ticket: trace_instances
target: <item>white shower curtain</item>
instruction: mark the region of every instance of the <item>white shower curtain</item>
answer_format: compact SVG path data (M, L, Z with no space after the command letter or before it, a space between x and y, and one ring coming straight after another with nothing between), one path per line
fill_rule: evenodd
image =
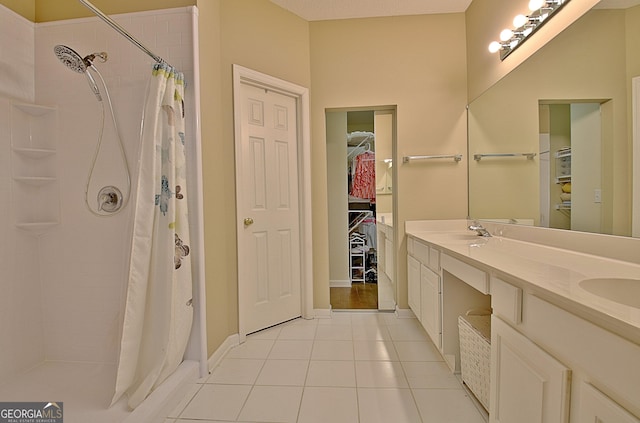
M141 145L140 162L127 295L115 393L112 405L126 392L130 408L135 408L178 367L182 360L190 333L193 317L191 267L186 184L184 116L184 76L163 62L154 66L145 107Z

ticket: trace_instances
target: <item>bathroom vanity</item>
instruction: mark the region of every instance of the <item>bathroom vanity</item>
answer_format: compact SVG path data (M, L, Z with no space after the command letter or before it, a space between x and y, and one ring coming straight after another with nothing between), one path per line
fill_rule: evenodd
M396 306L395 295L395 276L394 243L394 237L393 218L391 213L378 213L376 224L377 239L378 281L378 310L394 310Z
M457 318L470 310L491 309L491 325L489 418L492 423L572 422L640 423L640 239L626 238L481 222L493 237L482 237L467 229L471 222L464 220L416 221L406 223L408 261L408 301L410 307L440 351L451 370L457 374L460 370L460 350Z

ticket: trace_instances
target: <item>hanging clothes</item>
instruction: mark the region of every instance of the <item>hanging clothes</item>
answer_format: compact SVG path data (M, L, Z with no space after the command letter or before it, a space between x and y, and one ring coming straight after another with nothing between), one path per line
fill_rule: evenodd
M350 194L358 198L369 199L375 202L376 195L375 178L375 154L369 151L367 151L355 157L355 171L353 177L351 192Z
M191 265L186 184L185 125L183 100L184 92L184 75L164 63L154 66L145 105L137 192L127 294L115 392L112 405L124 394L129 396L128 405L134 409L182 363L193 320Z

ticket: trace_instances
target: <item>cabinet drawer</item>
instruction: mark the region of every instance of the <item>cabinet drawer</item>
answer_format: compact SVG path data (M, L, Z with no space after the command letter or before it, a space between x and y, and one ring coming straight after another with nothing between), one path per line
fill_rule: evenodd
M490 286L492 302L493 313L498 315L509 322L517 325L522 322L522 289L514 286L496 277L492 277Z
M415 240L413 247L413 256L417 259L423 264L428 265L429 263L429 246L419 241Z
M486 272L476 268L450 256L446 254L442 254L441 263L442 268L477 290L484 294L488 294L489 292L488 274Z

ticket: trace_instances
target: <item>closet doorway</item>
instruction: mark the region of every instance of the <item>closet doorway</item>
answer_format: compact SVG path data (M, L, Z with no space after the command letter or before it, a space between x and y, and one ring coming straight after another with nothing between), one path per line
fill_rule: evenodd
M395 110L388 108L359 108L355 109L334 109L326 111L329 240L330 272L330 302L333 310L379 309L379 304L389 303L380 295L388 295L389 290L380 286L379 246L377 241L377 224L381 218L391 222L393 184L392 171L392 152L395 116Z

